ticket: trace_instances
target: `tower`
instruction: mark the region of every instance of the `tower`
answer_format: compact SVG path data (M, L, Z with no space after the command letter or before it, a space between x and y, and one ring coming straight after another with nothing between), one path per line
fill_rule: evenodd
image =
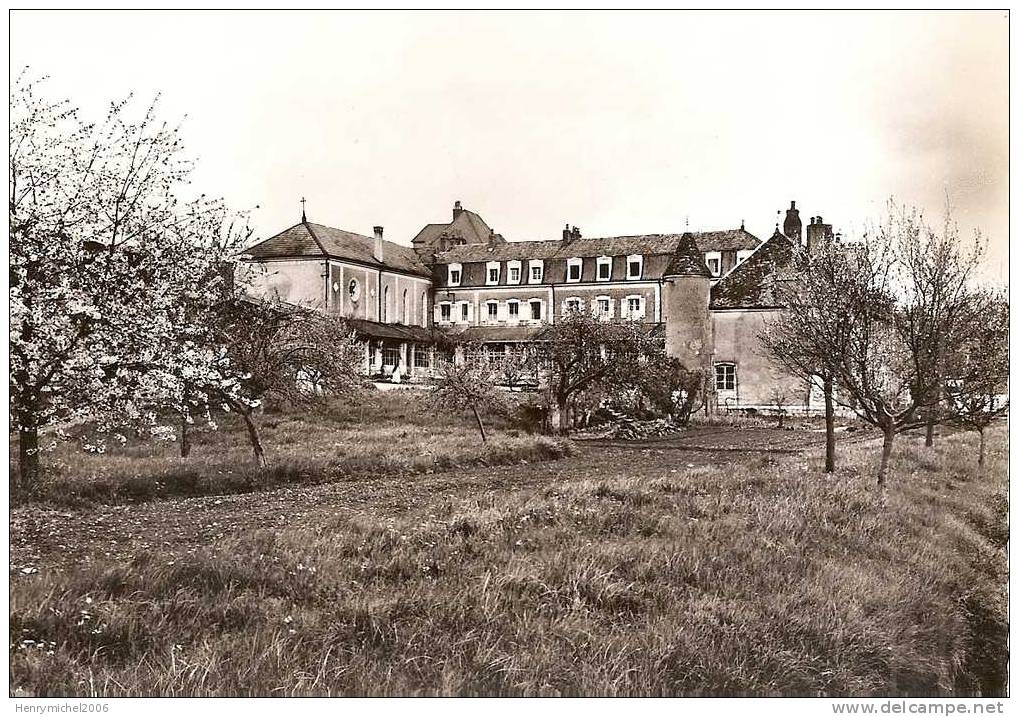
M687 370L702 370L706 377L710 375L713 340L712 324L709 310L711 275L691 233L685 231L663 275L663 319L665 323L665 354L678 359Z

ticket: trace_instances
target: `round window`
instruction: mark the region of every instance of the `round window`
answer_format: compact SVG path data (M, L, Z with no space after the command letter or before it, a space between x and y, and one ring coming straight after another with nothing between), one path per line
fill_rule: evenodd
M356 279L352 279L349 284L348 289L349 295L351 300L356 302L360 298L361 292L360 284Z

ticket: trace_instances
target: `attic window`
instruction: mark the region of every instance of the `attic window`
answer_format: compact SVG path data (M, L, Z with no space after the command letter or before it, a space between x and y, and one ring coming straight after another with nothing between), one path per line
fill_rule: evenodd
M715 251L710 251L705 253L705 262L712 276L716 277L721 275L721 252Z
M448 267L448 284L451 286L459 286L461 282L462 272L462 268L461 264L450 264Z
M529 260L529 283L541 283L543 276L543 260Z
M640 279L642 275L643 259L641 255L631 255L627 257L627 279Z
M515 260L507 262L508 280L508 284L520 284L521 264L519 260Z
M577 282L581 281L583 260L582 258L571 258L567 260L567 276L566 278L568 282Z
M597 279L600 281L608 281L611 277L611 270L612 258L605 256L597 258Z
M500 275L500 262L488 262L486 266L486 283L489 285L495 285L499 283Z

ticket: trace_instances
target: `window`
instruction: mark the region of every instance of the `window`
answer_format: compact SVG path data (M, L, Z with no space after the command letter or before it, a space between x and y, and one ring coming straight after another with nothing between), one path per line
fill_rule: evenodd
M486 304L487 312L487 316L490 321L494 321L497 319L498 311L498 301L487 301Z
M705 262L712 276L719 276L721 272L721 253L717 251L710 251L705 253Z
M440 321L445 321L447 322L451 320L451 303L445 302L440 304Z
M529 263L529 283L541 283L543 275L543 260L531 260Z
M753 252L753 250L738 250L736 253L736 263L739 264L748 258Z
M715 365L715 388L719 391L734 391L736 388L736 366L732 363L720 363Z
M431 351L427 348L420 346L416 346L414 353L414 368L425 369L431 368Z
M466 301L461 304L461 320L465 322L469 320L469 305Z
M420 313L421 319L421 323L422 327L427 327L427 308L428 304L427 299L427 292L422 292L421 296Z
M383 293L382 311L381 322L387 324L389 315L389 287L385 286Z
M410 323L408 311L408 296L406 288L402 295L402 312L401 317L398 317L398 321L401 321L406 324Z
M499 283L500 275L500 262L488 262L486 266L487 267L486 278L486 283L490 285L494 285Z
M507 262L508 276L508 283L513 284L520 284L521 268L521 262L515 260Z
M582 275L582 270L583 262L582 258L571 258L567 260L567 273L566 280L569 282L577 282L581 281Z
M451 286L460 286L462 275L462 268L461 264L450 264L448 267L448 284Z
M642 275L642 271L643 259L641 255L631 255L627 257L627 279L640 279Z
M542 306L540 300L532 300L528 303L530 304L531 320L541 320L542 316Z
M519 317L520 302L516 300L511 300L507 302L508 312L508 316L515 319Z
M612 258L603 256L597 259L597 280L602 281L608 281L611 277L611 272Z
M578 298L571 297L566 299L563 304L564 313L579 312L582 308L582 301Z
M383 347L382 355L383 357L383 365L395 367L400 363L400 351L399 347Z
M604 319L609 319L612 315L612 302L609 296L600 296L595 299L594 312L595 316Z
M626 304L625 315L627 318L634 319L643 318L644 314L644 301L642 296L629 296L625 298Z

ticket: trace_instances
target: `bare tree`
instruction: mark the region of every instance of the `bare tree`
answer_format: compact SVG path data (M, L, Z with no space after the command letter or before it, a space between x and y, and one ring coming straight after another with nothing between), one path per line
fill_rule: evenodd
M798 272L794 281L788 283L781 296L786 308L776 319L768 323L760 338L766 353L789 375L801 379L808 385L816 382L822 389L825 405L825 432L826 436L825 471L831 474L836 468L835 437L835 377L838 370L838 360L848 347L854 319L847 309L851 286L859 277L854 276L853 260L845 247L833 240L824 240L813 247L810 254L802 254L797 257Z
M977 233L969 250L964 250L958 228L952 220L950 206L946 206L945 220L940 232L932 230L915 210L898 212L895 222L899 230L895 246L902 269L901 305L903 319L898 323L914 363L913 372L918 381L914 389L923 405L922 412L926 428L925 445L933 445L934 427L942 418L942 394L947 356L952 349L949 339L964 340L971 329L979 328L981 303L974 300L972 282L985 246Z
M212 374L212 384L203 388L218 396L227 410L239 414L245 424L255 459L260 467L266 467L267 461L253 413L267 398L291 406L305 406L336 395L356 393L365 381L362 372L365 348L342 319L308 309L280 303L235 299L222 305L218 335L225 348L223 356L230 366L244 371L237 381L242 391L234 392L229 381L224 385L219 376Z
M584 312L571 312L546 329L536 344L536 364L544 379L550 424L553 431L562 432L566 427L564 419L573 396L597 386L633 387L642 361L652 354L655 343L638 322L607 322Z
M1008 303L1004 296L989 292L973 293L972 300L982 316L979 325L968 331L968 335L960 341L952 341L946 360L944 392L949 422L979 433L978 465L983 468L985 461L986 444L985 431L994 421L1008 413L1009 403L1006 392L1009 362L1008 351L1009 324Z
M637 392L659 412L668 415L676 424L685 426L696 411L703 407L706 393L704 372L697 370L688 370L679 359L665 355L662 346L650 343L643 348L649 353L634 366L634 379Z
M784 385L780 383L776 383L769 393L769 400L775 410L777 419L777 428L784 428L784 422L785 418L788 414L788 405L790 401L789 389Z
M459 413L469 410L473 413L483 442L487 442L487 436L481 413L488 410L504 408L504 401L496 384L502 371L498 366L480 358L482 354L478 351L464 351L465 355L471 358L460 363L453 361L445 361L439 366L437 384L431 396L433 406L438 410Z

